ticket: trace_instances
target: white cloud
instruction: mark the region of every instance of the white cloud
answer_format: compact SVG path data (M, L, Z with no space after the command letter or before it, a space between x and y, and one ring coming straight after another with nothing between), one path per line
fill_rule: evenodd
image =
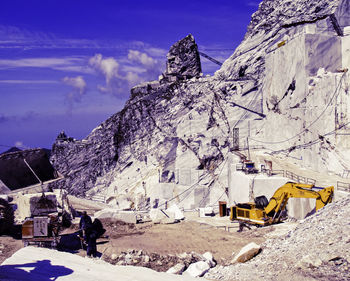
M59 81L53 80L0 80L0 83L7 84L55 84L59 83Z
M89 63L94 69L100 72L105 76L106 80L106 84L108 85L110 84L113 77L119 77L118 71L119 67L119 64L113 57L103 58L102 54L95 54L95 56L91 58L90 57Z
M96 54L89 59L89 65L97 72L103 75L105 79L105 85L98 85L97 89L103 93L109 93L115 95L121 95L129 93L130 88L140 83L157 79L162 70L162 67L158 60L145 53L138 50L129 50L126 58L124 57L119 58L118 60L112 57L105 57L101 54Z
M102 54L96 54L91 58L89 60L89 65L95 70L100 73L104 75L106 86L98 85L97 87L101 92L106 93L117 94L123 88L121 85L124 79L119 73L119 64L113 57L103 58Z
M133 72L127 72L125 78L128 81L129 85L135 85L143 81L142 80L142 79L137 73Z
M156 57L164 60L166 59L166 55L168 51L164 49L152 47L150 47L145 49L146 52L153 57Z
M142 66L136 65L132 65L126 64L128 65L123 65L123 71L127 72L131 72L140 74L145 72L145 68Z
M151 57L146 54L136 50L129 50L128 57L129 60L133 62L137 62L148 68L153 68L157 63L158 62Z
M8 59L0 59L0 70L15 68L29 67L36 68L48 68L67 71L67 69L73 71L84 72L84 68L83 66L85 63L85 59L81 57L74 57L54 58L27 58L10 60Z
M16 147L23 148L24 146L23 142L21 141L16 141L14 145Z
M128 54L129 64L131 64L131 67L129 68L129 72L132 72L132 68L136 70L132 73L137 73L139 77L139 82L143 82L152 80L157 79L159 75L164 69L164 67L162 63L158 60L152 57L148 54L144 52L141 52L137 50L129 50ZM129 81L136 81L136 79L133 75L133 80L129 79ZM128 77L132 77L130 74ZM165 57L164 60L165 62Z
M78 76L76 77L65 77L62 79L63 83L72 87L72 89L66 96L66 102L68 105L68 109L70 113L72 111L74 102L80 102L82 98L86 92L86 83L82 76Z
M78 91L80 95L83 95L85 93L86 87L86 83L82 76L79 76L75 77L65 77L63 78L63 82L67 85L71 86L76 90Z
M114 95L124 94L122 93L128 92L129 88L141 82L143 80L139 77L139 73L145 72L143 69L138 69L134 67L128 68L129 71L125 71L125 67L120 65L115 58L109 57L105 58L100 54L95 54L89 61L90 66L98 72L104 75L105 79L106 85L98 85L99 90L104 93L110 93ZM145 64L150 63L149 59L144 57L143 60ZM142 59L136 55L132 59Z
M71 66L67 65L69 66L57 66L52 68L52 69L57 70L64 72L72 72L88 74L93 74L94 72L91 68L83 65Z

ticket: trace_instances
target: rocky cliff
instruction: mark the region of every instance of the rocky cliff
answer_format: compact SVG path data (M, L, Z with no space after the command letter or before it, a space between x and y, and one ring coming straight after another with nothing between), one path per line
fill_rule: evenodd
M348 96L349 75L344 68L350 66L349 45L350 41L346 27L350 25L348 1L334 0L310 1L265 0L260 4L259 9L253 16L244 40L234 53L214 76L203 78L197 46L191 34L173 45L167 56L167 68L159 80L134 87L124 109L104 122L81 141L59 138L53 146L51 160L56 169L65 176L65 180L59 184L75 194L104 194L108 203L116 204L121 208L142 208L159 205L172 200L188 208L216 204L218 200L227 199L227 162L239 161L239 157L254 157L242 151L233 155L231 151L245 148L248 142L263 151L291 156L295 159L303 157L300 165L320 171L330 171L336 173L350 167L350 162L338 153L349 148L347 138L334 132L346 131Z

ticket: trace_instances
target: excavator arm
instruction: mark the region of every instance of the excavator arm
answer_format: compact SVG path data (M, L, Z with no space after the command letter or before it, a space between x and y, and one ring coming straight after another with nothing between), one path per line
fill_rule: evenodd
M333 196L334 192L334 187L332 186L322 189L319 192L311 189L315 187L312 185L298 183L288 182L277 190L271 198L269 204L265 207L265 211L266 215L270 215L273 211L276 213L284 209L287 203L289 198L316 198L316 211L318 210L327 204L332 201Z

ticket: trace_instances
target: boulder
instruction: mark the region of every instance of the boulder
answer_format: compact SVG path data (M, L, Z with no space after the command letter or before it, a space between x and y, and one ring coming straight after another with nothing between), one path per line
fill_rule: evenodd
M261 251L261 247L255 243L253 241L242 248L232 261L231 263L235 263L238 262L243 263L251 259L255 256Z
M168 212L168 210L155 209L151 209L149 216L153 223L169 224L177 222L178 220L175 219L174 213Z
M166 218L166 215L159 209L151 209L149 215L150 219L155 223L159 223L162 219Z
M176 220L183 220L185 218L183 213L180 209L176 204L171 205L167 210L164 211L168 214L168 216L172 218L172 217Z
M150 261L150 257L147 255L146 254L143 258L144 263L148 263Z
M211 268L214 267L215 267L216 263L214 259L212 254L209 252L207 252L203 254L203 258L207 261Z
M114 253L111 255L111 259L113 260L117 260L118 259L118 255Z
M198 262L190 264L190 265L184 273L185 274L187 274L193 277L200 277L204 275L210 268L210 266L208 262L204 261L198 261Z
M182 263L178 263L180 264L177 264L169 269L168 269L167 273L173 274L177 274L179 275L183 273L185 269L185 265Z

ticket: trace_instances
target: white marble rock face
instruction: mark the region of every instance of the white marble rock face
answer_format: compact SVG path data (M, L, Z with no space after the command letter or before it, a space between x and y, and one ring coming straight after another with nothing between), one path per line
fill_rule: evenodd
M299 164L308 169L326 173L341 174L344 169L350 169L348 128L350 120L348 116L350 74L344 70L350 67L350 15L349 1L333 0L304 1L266 0L261 2L259 9L253 16L244 39L234 53L212 77L200 77L200 61L195 47L192 54L186 46L196 46L193 36L189 35L172 46L168 56L168 68L159 80L142 84L131 89L131 96L124 109L112 116L89 134L85 139L54 143L51 160L55 166L66 178L55 186L64 186L70 193L91 195L102 194L115 206L127 206L139 209L164 205L170 199L181 208L195 208L213 205L219 200L228 200L225 188L229 186L229 166L239 162L230 152L234 146L233 131L239 129L239 144L242 149L247 145L247 137L250 146L260 147L273 152L283 151L279 156L283 158L286 153L296 159L302 159ZM344 33L342 37L337 34L330 19L333 13ZM181 69L181 60L186 67Z

